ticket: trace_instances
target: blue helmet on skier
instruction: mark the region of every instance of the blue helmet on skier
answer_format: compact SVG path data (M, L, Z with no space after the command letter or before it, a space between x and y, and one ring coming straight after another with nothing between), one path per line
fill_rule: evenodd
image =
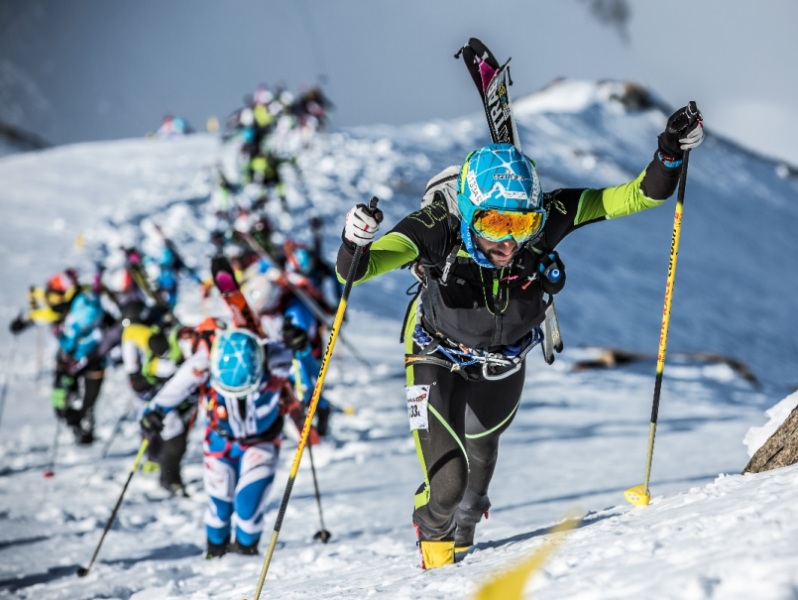
M223 393L239 397L245 396L258 389L264 374L264 352L257 335L245 329L235 329L222 332L217 335L212 346L210 356L210 364L211 382L213 386Z
M543 203L543 196L539 179L532 161L511 144L501 143L485 146L469 154L461 168L458 184L457 202L464 229L493 242L499 242L511 239L521 244L535 238L541 232L547 216Z
M290 270L306 276L311 274L313 270L313 265L314 261L311 253L307 248L301 247L296 247L292 249L290 258L287 264Z

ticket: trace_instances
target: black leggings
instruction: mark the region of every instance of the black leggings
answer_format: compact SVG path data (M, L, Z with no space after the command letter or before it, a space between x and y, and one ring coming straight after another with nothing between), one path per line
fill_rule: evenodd
M428 429L417 429L413 431L425 478L429 501L421 495L417 496L413 520L419 527L424 539L450 539L454 530L454 514L467 489L479 496L486 496L497 462L499 437L512 422L521 397L526 366L504 379L488 381L468 381L460 375L433 364L415 363L408 367L407 378L408 386L428 386Z
M62 412L59 416L67 415L72 422L69 424L76 424L88 415L93 423L93 411L101 390L104 379L104 366L103 359L97 356L89 361L79 373L71 375L68 370L68 364L57 359L54 377L54 390L63 390L66 398L66 405ZM82 397L78 397L82 387Z

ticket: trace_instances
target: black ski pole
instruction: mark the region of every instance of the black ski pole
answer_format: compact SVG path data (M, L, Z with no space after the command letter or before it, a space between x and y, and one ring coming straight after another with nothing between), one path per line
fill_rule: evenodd
M315 465L312 452L312 444L308 443L307 448L309 455L315 495L318 509L321 529L314 534L313 539L317 539L325 543L331 538L331 533L325 528L321 503L321 497ZM301 377L297 373L297 380L298 384L296 390L296 395L289 385L287 388L288 393L293 395L293 400L301 403L301 400L297 397L297 393L301 397L303 393L299 384ZM294 359L295 363L299 362Z
M314 490L319 514L321 529L315 534L313 539L318 539L323 543L327 543L331 537L332 534L325 528L322 510L321 499L316 470L315 467L312 450L312 446L308 444L307 448L309 456L314 486Z
M77 571L78 577L84 577L88 575L98 555L103 542L115 519L117 513L120 507L125 493L132 479L140 464L149 442L147 437L142 442L125 484L113 510L106 524L99 542L87 567L79 567Z
M105 445L101 454L101 459L105 459L115 438L121 430L122 424L128 420L132 407L132 401L129 402L125 411L121 417L119 417L115 424L114 428Z

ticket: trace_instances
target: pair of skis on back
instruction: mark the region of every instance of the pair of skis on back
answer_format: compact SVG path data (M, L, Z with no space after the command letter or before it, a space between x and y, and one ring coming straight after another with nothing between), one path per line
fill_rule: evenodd
M223 256L217 256L212 259L211 268L214 285L220 293L222 299L231 312L234 326L250 330L262 339L266 338L259 318L249 305L236 279L234 270L228 259ZM305 409L294 393L289 393L284 401L286 413L294 423L298 431L302 431L305 420ZM311 446L319 444L320 439L315 427L310 427L309 442Z
M523 152L513 115L509 93L509 87L512 83L509 71L509 58L505 63L500 65L491 51L478 38L472 38L455 54L455 58L462 57L480 94L493 143L508 143L514 145L519 151ZM554 303L553 296L549 295L542 327L544 335L541 345L545 361L549 364L554 363L554 353L563 351L563 343Z

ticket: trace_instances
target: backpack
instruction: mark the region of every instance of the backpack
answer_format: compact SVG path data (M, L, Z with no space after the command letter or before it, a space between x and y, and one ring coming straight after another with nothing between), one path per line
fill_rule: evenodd
M455 164L446 168L428 181L426 188L421 201L421 209L435 202L445 202L449 211L450 215L459 216L459 210L457 204L457 182L461 168Z

